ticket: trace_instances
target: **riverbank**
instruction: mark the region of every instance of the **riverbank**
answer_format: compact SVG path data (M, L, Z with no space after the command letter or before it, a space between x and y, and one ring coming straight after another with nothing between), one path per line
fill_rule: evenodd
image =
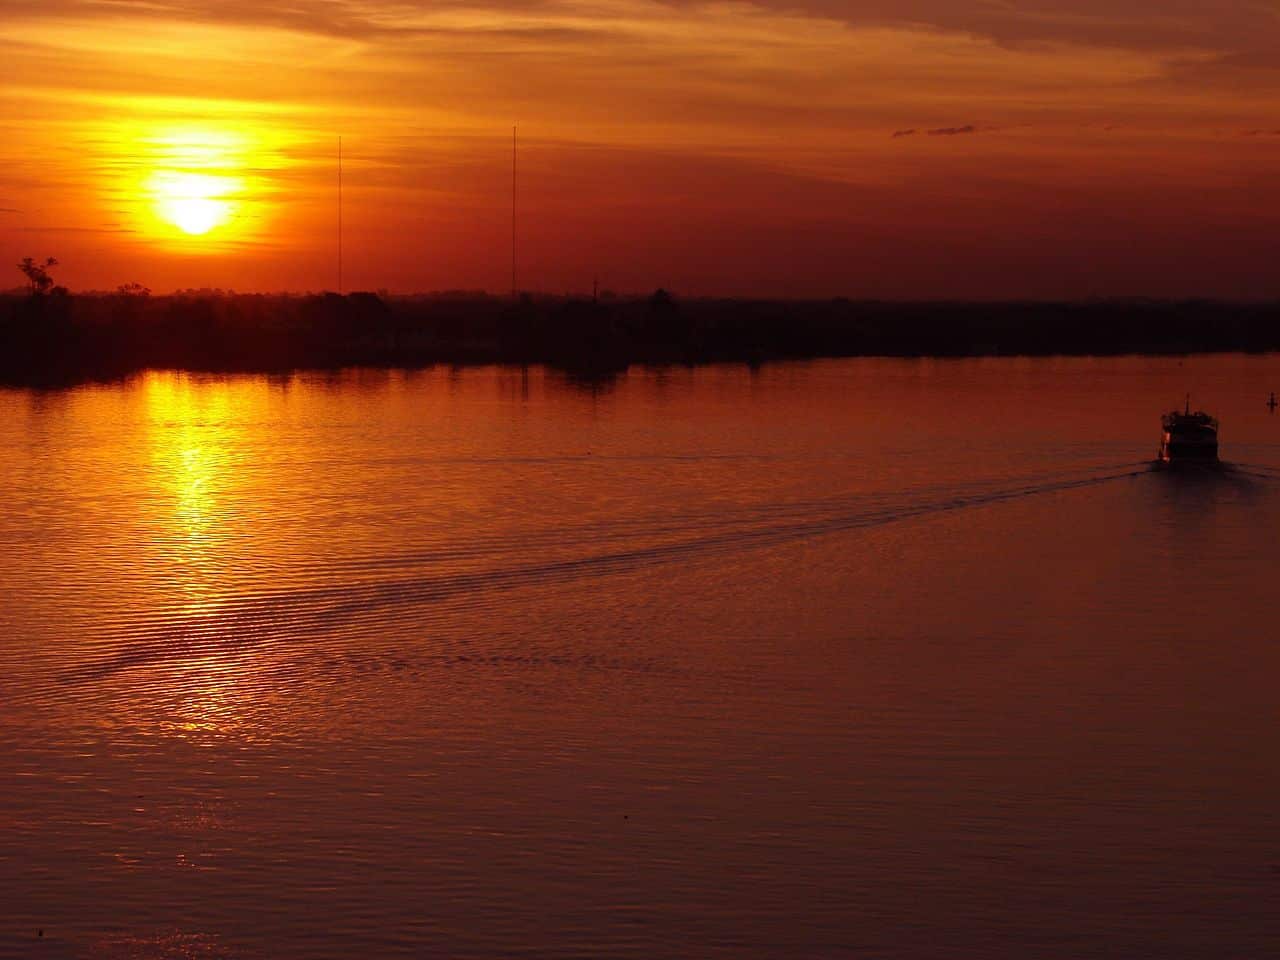
M16 384L108 379L151 368L217 372L244 372L351 366L420 366L432 364L540 363L589 375L607 375L637 363L765 362L776 359L853 356L958 356L1171 354L1280 351L1280 304L1201 301L1110 300L1067 303L993 303L680 299L660 291L648 297L586 298L526 296L517 299L470 294L399 297L366 293L287 296L201 292L160 296L105 294L0 297L0 381Z

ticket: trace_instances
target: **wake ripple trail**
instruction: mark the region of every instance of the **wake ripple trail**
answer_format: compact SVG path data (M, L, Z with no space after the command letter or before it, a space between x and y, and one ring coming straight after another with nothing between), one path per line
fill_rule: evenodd
M92 649L112 648L117 652L62 672L58 678L63 684L84 684L155 664L211 656L225 657L247 649L325 635L371 632L413 609L532 586L550 586L632 572L657 565L705 558L1010 501L1131 478L1149 472L1150 464L1127 464L1089 475L1047 478L995 490L939 492L921 501L850 511L849 499L804 505L810 510L837 509L831 515L805 516L783 511L773 517L739 518L736 526L723 520L699 536L633 548L520 565L368 582L346 583L229 597L208 613L176 615L161 621L117 622L89 642ZM418 564L432 555L410 554L395 558L401 563Z

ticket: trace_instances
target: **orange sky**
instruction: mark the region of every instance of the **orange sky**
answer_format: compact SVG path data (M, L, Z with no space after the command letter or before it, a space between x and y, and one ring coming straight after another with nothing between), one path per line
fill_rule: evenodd
M893 297L1158 295L1279 296L1280 184L1280 6L1273 0L767 0L752 3L631 0L302 0L286 5L247 0L56 0L20 5L4 1L0 28L0 262L57 255L59 281L79 290L139 281L160 292L185 286L298 291L336 287L335 142L344 137L347 289L509 288L510 123L521 123L520 286L554 292L587 290L597 274L603 286L639 292L662 284L687 293Z

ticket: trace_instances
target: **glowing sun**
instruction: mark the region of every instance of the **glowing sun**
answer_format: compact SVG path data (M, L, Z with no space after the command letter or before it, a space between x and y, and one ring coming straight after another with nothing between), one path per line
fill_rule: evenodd
M139 233L150 241L195 252L214 252L247 240L251 230L261 226L265 188L262 171L280 166L270 147L263 143L249 124L236 128L212 125L158 126L121 136L122 144L131 155L126 166L135 172L136 180L122 185L121 192L136 212Z
M161 119L109 121L97 135L107 147L102 166L118 174L104 179L104 199L113 213L119 212L139 241L175 252L217 255L259 243L278 222L282 206L281 177L300 164L296 152L301 136L298 132L271 125L258 118L235 116L184 122Z
M228 224L235 216L237 205L235 198L242 188L238 178L231 176L161 170L154 174L149 185L155 212L159 219L175 227L187 236L202 236L217 228Z

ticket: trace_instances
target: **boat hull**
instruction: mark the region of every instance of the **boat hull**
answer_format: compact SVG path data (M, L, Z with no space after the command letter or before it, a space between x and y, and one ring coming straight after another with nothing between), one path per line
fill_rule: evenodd
M1212 463L1219 461L1219 448L1216 432L1209 432L1190 434L1171 433L1166 431L1163 435L1160 450L1160 460L1166 463L1185 462Z

